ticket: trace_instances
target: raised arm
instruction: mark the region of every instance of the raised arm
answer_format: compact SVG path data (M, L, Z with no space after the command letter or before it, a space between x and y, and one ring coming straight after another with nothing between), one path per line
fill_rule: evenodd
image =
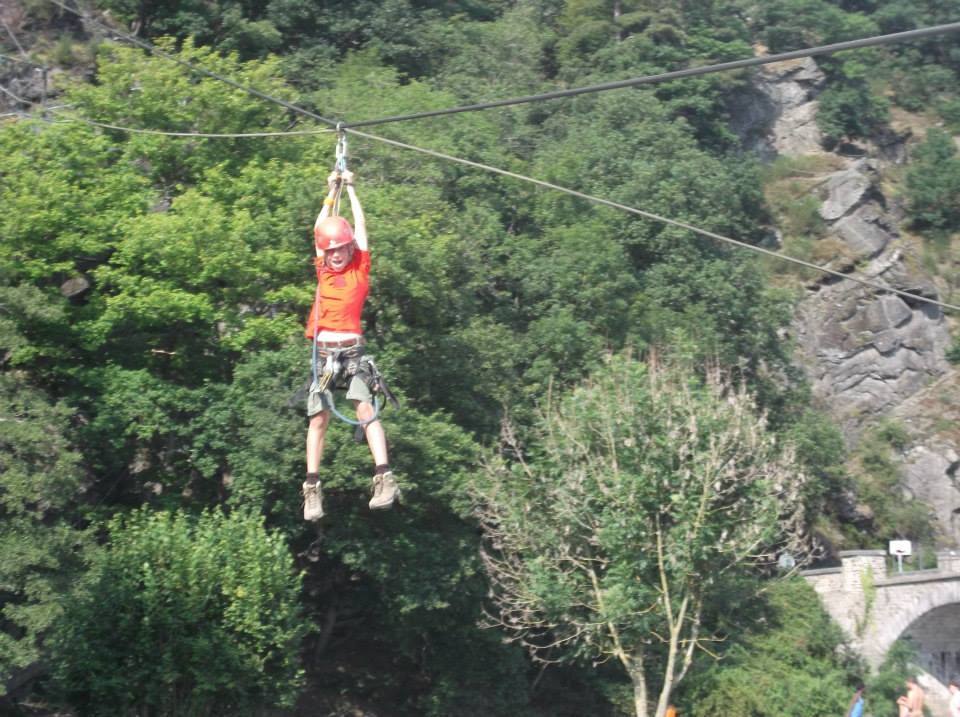
M327 180L328 188L328 195L324 200L322 208L317 217L315 224L315 228L330 214L335 198L339 176L338 172L334 172L329 175ZM316 247L316 252L317 256L323 256L323 251Z
M345 170L340 175L343 182L344 182L349 199L354 221L354 238L359 249L363 251L368 251L368 238L363 210L356 193L353 182L354 176L351 171Z

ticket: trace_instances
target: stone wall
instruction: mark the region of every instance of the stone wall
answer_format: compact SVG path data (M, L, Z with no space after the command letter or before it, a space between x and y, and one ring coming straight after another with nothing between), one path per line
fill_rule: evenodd
M916 649L921 673L918 678L928 693L928 704L933 717L946 717L946 682L960 673L960 551L945 550L938 553L937 569L888 575L884 550L840 552L841 567L807 571L802 574L819 595L825 608L847 635L850 642L864 657L872 668L879 666L893 642L899 638L910 639Z
M916 647L921 666L941 683L946 684L949 680L960 676L960 604L950 604L930 611L910 625L902 636L910 641Z
M923 622L925 616L947 606L960 607L960 556L950 551L942 551L938 556L938 568L934 570L915 571L891 576L887 574L885 552L878 550L848 551L840 553L842 567L804 572L804 576L817 592L828 612L845 632L852 643L874 668L878 666L894 641L918 625L919 634L927 634L929 622ZM948 649L937 643L936 651L931 646L931 655ZM955 616L954 612L939 612L935 615ZM956 642L955 649L960 654L960 642Z
M831 617L837 622L851 640L855 641L865 628L868 621L867 606L869 589L878 581L886 579L886 561L885 552L881 550L865 550L840 552L842 567L821 570L805 571L803 575L818 594Z

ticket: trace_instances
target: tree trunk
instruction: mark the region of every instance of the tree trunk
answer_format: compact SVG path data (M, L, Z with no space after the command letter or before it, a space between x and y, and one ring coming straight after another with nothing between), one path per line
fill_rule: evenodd
M668 677L669 682L663 686L658 702L655 713L655 717L664 717L668 708L670 703L670 699L673 689L672 681Z
M622 13L622 0L614 0L613 5L613 21L616 28L615 33L615 38L618 42L624 40L624 32L619 26L618 21Z
M625 666L631 681L633 688L635 715L637 717L647 717L648 713L648 700L647 687L644 670L643 653L639 651L628 658L620 658Z

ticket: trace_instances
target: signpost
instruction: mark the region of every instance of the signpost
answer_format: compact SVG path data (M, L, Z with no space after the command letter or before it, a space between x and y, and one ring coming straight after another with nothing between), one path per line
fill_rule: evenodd
M912 543L908 540L891 540L889 543L889 547L888 551L890 555L897 556L898 573L903 573L902 564L903 556L908 556L912 555Z

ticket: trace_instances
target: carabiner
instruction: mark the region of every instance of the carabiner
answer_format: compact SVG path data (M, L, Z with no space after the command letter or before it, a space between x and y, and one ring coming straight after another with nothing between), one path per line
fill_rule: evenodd
M341 172L347 170L347 137L345 132L342 128L342 122L338 122L336 128L337 136L337 140L335 152L336 156L336 162L335 166L336 170Z

